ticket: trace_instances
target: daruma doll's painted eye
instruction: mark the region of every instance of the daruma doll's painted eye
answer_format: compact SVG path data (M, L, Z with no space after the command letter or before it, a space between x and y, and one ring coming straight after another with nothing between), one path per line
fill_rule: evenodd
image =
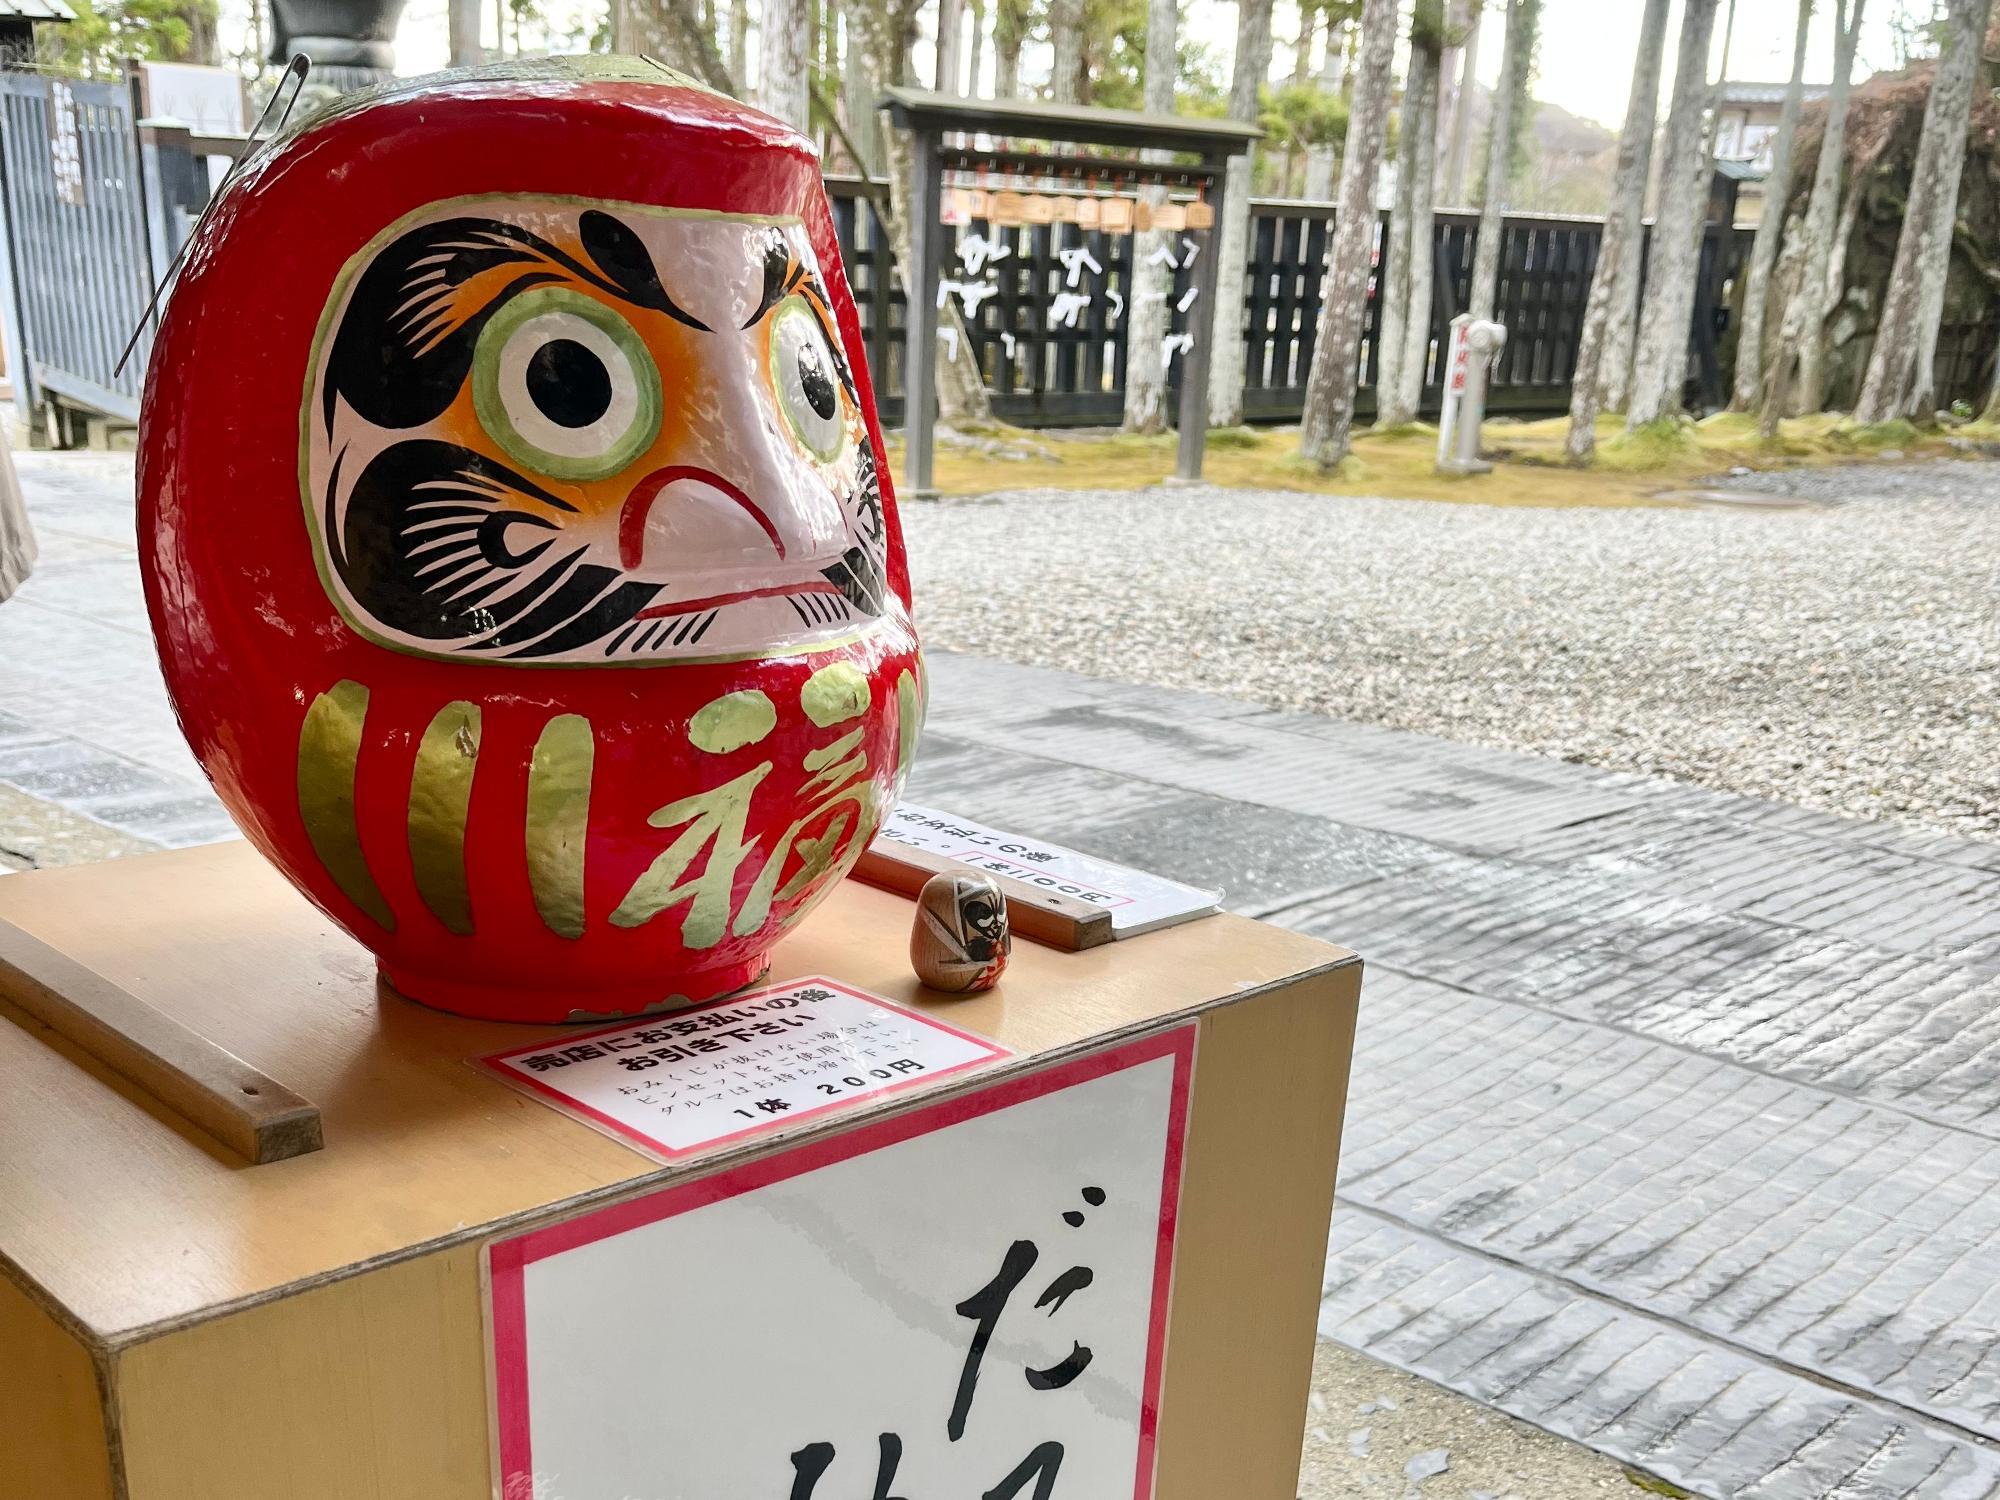
M514 461L543 476L586 482L616 474L652 445L660 427L661 389L658 370L634 327L614 309L568 288L543 288L515 296L493 316L479 338L473 361L473 402L483 427Z
M839 371L819 322L802 298L794 298L780 307L772 318L770 367L779 407L796 439L817 459L830 464L840 456L845 438Z

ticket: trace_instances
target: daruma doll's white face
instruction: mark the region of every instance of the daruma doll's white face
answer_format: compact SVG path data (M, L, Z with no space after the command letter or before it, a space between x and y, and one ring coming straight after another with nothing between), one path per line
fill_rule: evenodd
M302 416L303 498L323 584L350 625L384 645L421 655L516 664L625 665L696 660L817 644L866 629L885 609L886 540L878 466L816 256L798 221L566 199L485 197L437 203L390 226L350 261L324 314Z

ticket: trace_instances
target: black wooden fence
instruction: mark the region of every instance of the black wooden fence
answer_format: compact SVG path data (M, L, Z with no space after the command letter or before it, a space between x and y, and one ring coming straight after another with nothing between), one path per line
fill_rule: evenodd
M978 360L998 418L1023 425L1113 425L1122 416L1125 321L1136 238L1064 224L999 228L977 219L947 242L946 266L955 268L954 246L972 234L1012 252L991 268L995 290L964 323L971 348L958 356ZM1490 412L1529 416L1566 412L1584 304L1601 236L1601 220L1513 215L1505 221L1496 316L1511 332L1488 398ZM1244 412L1250 421L1293 421L1300 415L1314 347L1331 219L1330 205L1284 200L1254 200L1241 328L1246 350ZM888 272L885 240L859 181L829 178L841 243L861 314L885 422L901 422L902 295ZM1708 226L1690 344L1691 392L1716 404L1726 395L1729 375L1726 308L1751 242L1749 231ZM1445 212L1434 226L1434 292L1423 411L1434 416L1441 406L1443 352L1450 322L1468 301L1478 216ZM1102 271L1084 270L1073 290L1091 294L1072 326L1051 325L1054 298L1070 286L1061 251L1085 246ZM1371 290L1364 328L1358 414L1373 416L1380 278ZM1183 265L1173 288L1174 332L1183 325L1177 304L1190 283Z

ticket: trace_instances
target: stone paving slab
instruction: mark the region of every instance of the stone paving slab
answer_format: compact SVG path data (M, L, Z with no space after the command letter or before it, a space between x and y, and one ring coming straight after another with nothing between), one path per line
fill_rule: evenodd
M33 576L0 610L0 784L150 845L181 846L232 836L235 831L188 750L165 698L140 589L133 527L129 459L99 455L15 454L41 553Z
M1475 852L1499 852L1528 834L1628 808L1639 779L1303 715L1278 715L1238 703L1213 713L1214 698L1120 684L1103 684L1066 674L1010 666L992 685L965 681L987 670L986 659L936 654L931 666L935 702L982 704L939 725L946 732L987 744L997 738L1038 758L1099 769L1198 794L1324 818L1379 832L1404 834ZM1025 691L1030 673L1042 678L1042 686ZM1425 745L1424 755L1411 754L1412 741Z
M1447 858L1272 913L1275 920L1348 943L1385 965L1510 1000L1611 1024L2000 1138L2000 978L1987 963L1931 960L1736 914L1570 872Z
M1698 899L1707 905L1766 918L1772 922L1864 940L1898 951L1975 960L2000 937L2000 872L1939 859L1936 848L1838 842L1832 848L1823 833L1755 823L1720 810L1647 806L1569 826L1525 840L1509 853L1538 863L1602 873L1628 884Z
M1395 1029L1371 1028L1359 1048L1342 1167L1342 1197L1462 1246L1672 1320L1740 1350L1813 1372L1937 1422L1983 1433L2000 1425L2000 1357L1986 1300L2000 1283L2000 1145L1627 1034L1376 971L1371 1002L1397 1011ZM1443 1066L1455 1082L1442 1102L1430 1081Z
M1855 1500L1904 1495L1932 1500L1978 1500L2000 1491L2000 1457L1987 1447L1880 1403L1847 1394L1635 1309L1583 1293L1566 1282L1483 1257L1344 1201L1333 1215L1320 1321L1321 1333L1702 1494L1776 1500Z

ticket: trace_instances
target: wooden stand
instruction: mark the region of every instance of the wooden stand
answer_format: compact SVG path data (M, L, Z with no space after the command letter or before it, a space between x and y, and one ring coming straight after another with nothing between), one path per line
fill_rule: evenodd
M323 1145L319 1109L220 1047L10 923L0 920L0 1000L84 1051L254 1165L280 1160L319 1149Z
M253 1167L95 1056L8 1008L0 1026L0 1492L59 1500L480 1500L493 1494L495 1442L482 1247L504 1236L838 1136L854 1127L1192 1021L1197 1027L1157 1433L1158 1500L1290 1500L1296 1473L1360 974L1354 956L1301 936L1223 915L1074 955L1022 944L1000 989L957 1001L923 992L907 969L908 900L849 882L776 953L774 979L822 973L1005 1045L1015 1054L969 1074L664 1165L466 1066L466 1059L523 1043L523 1028L438 1015L377 991L371 958L299 898L245 845L229 845L0 880L0 917L170 1020L319 1102L326 1149Z
M1058 893L1040 890L1002 874L981 870L999 888L1007 903L1010 925L1015 933L1072 953L1112 942L1114 938L1111 911ZM957 861L925 850L878 843L864 853L853 871L855 879L912 897L918 895L927 881L937 874L958 872L968 868Z

